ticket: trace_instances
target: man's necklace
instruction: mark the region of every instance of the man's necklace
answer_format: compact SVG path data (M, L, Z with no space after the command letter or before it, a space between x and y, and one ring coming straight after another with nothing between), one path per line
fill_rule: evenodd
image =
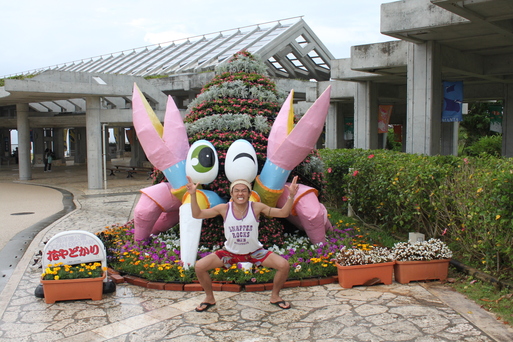
M246 213L249 207L249 203L248 203L245 209L242 211L234 204L235 209L241 214L241 219L244 219Z

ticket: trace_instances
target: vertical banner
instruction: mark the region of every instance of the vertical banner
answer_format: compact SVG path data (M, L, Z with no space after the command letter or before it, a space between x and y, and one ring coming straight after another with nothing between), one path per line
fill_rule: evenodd
M401 142L402 144L402 136L403 136L402 132L403 126L400 124L395 124L393 125L394 137L394 142Z
M344 140L353 140L354 138L354 117L344 117Z
M378 133L387 133L388 131L388 127L392 110L393 106L391 105L379 105L378 126Z
M488 111L490 120L490 131L501 133L502 133L502 127L503 107L500 105L491 105L488 107Z
M443 81L443 101L442 122L459 122L463 120L462 115L463 93L463 82L460 81L456 82L451 82Z

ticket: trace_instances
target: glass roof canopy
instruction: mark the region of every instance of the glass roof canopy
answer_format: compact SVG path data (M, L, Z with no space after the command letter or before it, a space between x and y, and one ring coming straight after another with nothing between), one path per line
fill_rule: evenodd
M282 20L249 26L158 44L123 51L33 70L27 73L37 73L48 70L63 71L119 74L135 76L175 75L195 73L212 70L235 53L244 49L261 57L266 62L270 76L290 78L325 80L329 80L331 59L335 59L300 16Z

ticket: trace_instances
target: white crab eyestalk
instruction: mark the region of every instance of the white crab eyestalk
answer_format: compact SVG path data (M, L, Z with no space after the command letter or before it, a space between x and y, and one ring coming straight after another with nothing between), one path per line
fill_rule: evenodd
M258 163L256 153L252 145L247 140L239 139L232 143L227 151L225 162L225 173L228 180L232 182L238 179L243 179L251 183L255 178L258 171Z
M217 153L215 147L209 142L205 140L198 140L190 148L188 152L185 164L186 173L192 180L195 183L207 184L211 182L217 177L219 165ZM185 268L193 266L196 262L202 226L202 220L193 218L190 200L190 196L186 195L179 211L180 223L180 248L181 260ZM198 190L196 197L199 205L202 209L211 207L222 202L221 198L216 194L210 191Z

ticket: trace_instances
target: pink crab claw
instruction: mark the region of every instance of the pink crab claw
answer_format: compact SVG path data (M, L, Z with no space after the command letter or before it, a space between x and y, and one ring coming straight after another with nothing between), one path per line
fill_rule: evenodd
M330 85L308 110L304 116L299 121L295 127L293 127L293 105L292 101L293 95L293 90L282 107L273 125L270 133L267 151L267 157L271 162L285 170L291 170L304 160L315 146L322 132L328 111L330 102L330 97L331 87Z
M149 160L155 167L164 172L168 181L172 184L173 188L177 189L186 184L185 171L185 161L189 147L188 139L185 126L182 117L171 96L168 97L165 117L163 126L136 84L134 85L132 101L133 105L133 121L136 132L140 142Z
M285 183L293 168L304 160L314 147L323 129L329 106L331 87L328 87L300 120L294 128L293 123L294 116L292 98L293 100L293 92L291 92L281 109L274 123L269 136L267 151L267 159L261 173L256 181L255 190L260 196L263 202L271 206L275 206L277 201L283 190Z

